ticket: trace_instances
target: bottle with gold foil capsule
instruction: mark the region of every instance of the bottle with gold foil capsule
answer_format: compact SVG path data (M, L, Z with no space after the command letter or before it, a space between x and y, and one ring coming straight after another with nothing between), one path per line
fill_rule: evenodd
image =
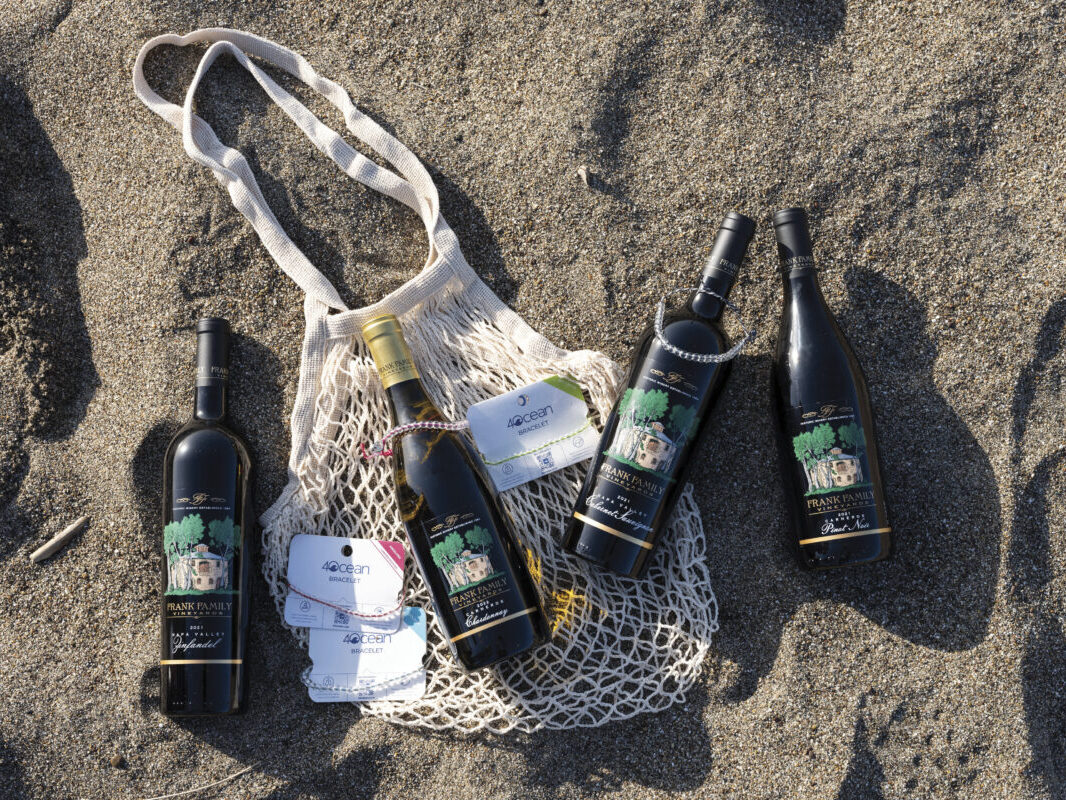
M415 560L430 591L440 624L454 656L467 671L477 670L530 650L549 638L548 625L511 522L479 464L477 455L461 433L437 429L412 430L402 435L393 447L395 489L400 512ZM423 386L396 316L386 315L368 321L361 329L386 391L394 425L445 421Z

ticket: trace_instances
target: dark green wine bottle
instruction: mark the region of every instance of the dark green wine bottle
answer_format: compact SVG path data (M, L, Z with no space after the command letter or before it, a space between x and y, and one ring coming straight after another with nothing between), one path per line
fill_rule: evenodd
M403 435L394 449L394 481L399 508L415 560L429 589L439 621L454 656L467 671L480 669L524 652L548 640L548 625L511 522L479 465L478 458L461 433L438 430L414 430ZM389 314L369 321L362 330L386 392L394 425L445 420L426 393L396 318Z
M669 519L683 487L687 463L731 370L731 361L703 363L684 358L670 348L708 356L720 355L730 348L719 321L754 230L754 221L733 211L724 218L702 276L700 289L692 293L685 306L664 316L661 341L650 324L635 344L628 377L602 432L599 447L564 532L563 549L614 572L631 577L641 577L649 566L656 540Z
M797 207L778 211L773 218L785 295L784 305L772 374L774 399L778 417L780 450L794 526L794 542L802 565L818 569L882 560L890 554L892 538L885 501L873 416L865 379L851 348L829 310L819 286L805 211Z
M244 660L249 611L250 531L254 518L249 500L250 460L243 441L225 425L229 357L229 327L225 319L203 318L197 324L197 373L193 419L177 432L167 450L164 463L161 672L161 707L164 714L175 716L233 713L242 709L245 697Z

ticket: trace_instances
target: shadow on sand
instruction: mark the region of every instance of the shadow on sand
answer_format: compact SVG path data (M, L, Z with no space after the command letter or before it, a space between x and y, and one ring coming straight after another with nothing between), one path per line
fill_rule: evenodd
M1021 673L1029 743L1033 757L1027 773L1035 789L1053 798L1066 798L1066 697L1061 690L1066 683L1066 634L1062 628L1066 601L1059 587L1066 572L1066 529L1062 524L1066 494L1066 443L1061 436L1064 428L1063 393L1066 365L1066 297L1052 304L1044 316L1031 357L1018 376L1013 400L1012 457L1014 512L1008 556L1010 596L1029 620ZM1031 453L1037 461L1034 467L1026 457Z
M728 525L716 530L716 552L747 552L747 563L764 565L758 572L730 571L717 578L716 589L725 597L745 598L743 603L723 607L723 630L715 643L722 656L740 668L727 691L727 699L737 703L751 696L776 659L783 630L799 606L813 600L835 600L852 607L893 634L924 646L952 652L975 647L986 635L993 602L999 559L1000 512L996 480L990 462L964 422L935 388L932 371L936 350L926 332L926 309L908 290L876 273L854 269L845 274L850 298L872 298L849 309L840 319L866 371L876 415L890 514L898 548L888 562L825 573L803 572L793 563L787 541L784 491L775 484L766 486L769 511L753 522L780 535L752 536L753 525ZM748 427L725 433L743 443L745 452L735 472L766 472L766 461L744 461L748 453L775 454L767 400L764 408L755 407L730 428ZM769 396L769 356L739 358L731 391L746 397ZM751 504L749 484L723 481L715 484L715 513L707 518L729 518L724 510Z
M81 210L71 180L21 87L0 75L0 117L3 134L0 138L0 421L0 510L13 501L30 466L24 440L31 436L48 442L69 438L83 418L99 380L95 370L78 287L77 266L87 253ZM0 553L5 554L19 545L0 533ZM4 530L27 530L27 526L4 526Z

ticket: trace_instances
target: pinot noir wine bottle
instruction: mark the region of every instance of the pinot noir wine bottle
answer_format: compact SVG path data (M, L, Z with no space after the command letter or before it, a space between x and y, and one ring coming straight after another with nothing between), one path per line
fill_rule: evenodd
M649 326L635 346L625 387L605 425L598 448L566 529L563 544L565 550L625 576L641 577L647 569L656 539L669 518L682 487L685 467L729 373L731 362L705 363L688 360L670 351L657 337L653 326ZM738 272L754 230L754 220L732 212L722 222L701 279L701 289L692 294L684 308L664 315L663 338L676 348L695 354L722 354L729 346L718 320Z
M164 465L161 676L161 707L164 714L176 716L234 713L242 709L245 694L244 661L250 599L248 591L250 529L254 518L249 501L250 459L242 440L225 426L229 352L229 326L225 319L203 318L197 324L197 370L193 419L177 432L167 450Z
M872 409L863 373L848 343L829 310L819 286L805 210L792 208L776 212L773 218L785 295L784 305L772 374L774 395L779 424L781 457L793 519L795 541L801 563L809 568L827 568L885 559L890 553L892 538L885 502Z
M461 433L442 430L414 430L403 435L394 447L394 479L399 508L415 560L429 588L439 620L453 655L467 671L475 671L526 651L544 642L549 636L547 622L510 519L480 467L477 456ZM387 393L394 425L444 420L424 389L396 317L388 314L370 321L361 329Z

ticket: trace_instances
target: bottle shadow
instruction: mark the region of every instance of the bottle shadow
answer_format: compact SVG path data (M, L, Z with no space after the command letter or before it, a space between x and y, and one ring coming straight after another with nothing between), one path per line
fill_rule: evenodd
M0 795L7 800L21 800L32 797L24 781L24 772L22 766L23 760L18 752L5 741L0 739Z
M1044 316L1031 357L1018 376L1012 403L1012 466L1014 509L1007 560L1010 597L1028 619L1021 669L1022 689L1032 760L1026 772L1035 789L1052 797L1066 797L1066 699L1060 690L1066 682L1066 638L1062 622L1066 609L1061 580L1066 573L1066 559L1063 555L1066 531L1061 522L1066 511L1066 443L1062 438L1064 422L1062 395L1066 370L1066 297L1053 303Z
M963 420L937 390L933 372L938 349L928 333L928 315L922 303L911 292L881 274L854 267L843 276L851 303L839 318L866 372L876 418L896 553L889 561L811 578L819 596L841 599L893 633L919 645L950 651L972 648L985 638L994 600L999 564L1001 517L998 486L991 462Z
M55 442L70 437L84 417L99 381L94 365L77 279L77 266L87 253L81 209L70 178L23 90L6 76L0 76L0 116L4 121L4 136L0 138L0 420L0 509L12 503L29 469L26 438ZM5 541L0 547L5 554L19 543Z
M721 403L731 408L714 437L729 445L712 444L700 457L708 466L693 473L707 472L705 486L698 486L709 534L716 590L724 597L716 646L722 657L712 676L725 700L738 703L751 697L777 657L783 631L799 606L813 600L834 600L850 606L886 630L916 644L947 651L970 649L987 635L998 573L1000 516L997 485L991 463L964 422L936 388L932 372L937 351L927 332L926 308L909 291L883 276L854 268L844 275L852 305L838 317L865 370L875 411L889 513L897 547L891 560L824 573L804 572L793 560L786 498L780 472L769 392L770 356L739 357ZM755 492L752 483L759 474L775 476ZM752 530L776 531L776 535L752 536ZM712 466L728 459L728 471Z
M848 769L836 795L836 800L882 800L884 796L881 788L886 779L883 768L870 746L866 723L861 715L857 720L851 748L852 754Z
M217 717L168 719L159 713L159 666L150 667L141 674L140 712L145 724L158 730L161 741L179 743L188 735L244 765L254 767L253 771L285 782L265 797L269 800L326 799L336 797L338 786L346 787L344 796L373 797L379 791L389 761L393 757L391 744L358 748L339 759L335 757L353 722L353 710L349 704L313 704L296 676L297 666L307 660L306 652L299 649L289 632L282 629L272 602L264 592L253 592L252 625L249 635L247 683L251 692L245 713ZM160 794L181 789L172 782L157 789ZM186 783L197 784L192 778L185 778Z

